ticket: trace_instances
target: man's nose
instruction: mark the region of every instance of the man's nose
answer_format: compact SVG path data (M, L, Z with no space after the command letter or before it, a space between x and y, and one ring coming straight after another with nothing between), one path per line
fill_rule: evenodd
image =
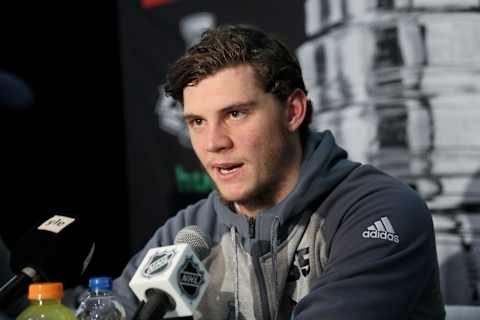
M209 128L207 137L206 148L207 152L218 152L230 149L233 145L233 141L230 137L228 129L225 128L221 125L214 125Z

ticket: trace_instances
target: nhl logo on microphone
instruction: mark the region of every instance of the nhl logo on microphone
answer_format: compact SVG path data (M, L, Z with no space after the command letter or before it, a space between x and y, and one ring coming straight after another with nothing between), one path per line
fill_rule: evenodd
M192 316L195 309L200 302L208 286L209 276L207 270L201 261L193 251L189 244L183 243L173 245L149 249L136 271L129 284L129 285L139 300L149 302L146 293L150 288L160 289L171 297L175 302L175 309L166 313L164 318Z
M198 295L201 285L205 282L204 277L204 272L200 270L199 266L192 259L192 257L189 257L181 267L178 274L178 284L182 292L186 296L191 299L195 299Z
M144 269L142 273L144 277L150 278L155 276L160 273L167 268L170 262L175 255L175 249L168 249L156 253L151 256Z

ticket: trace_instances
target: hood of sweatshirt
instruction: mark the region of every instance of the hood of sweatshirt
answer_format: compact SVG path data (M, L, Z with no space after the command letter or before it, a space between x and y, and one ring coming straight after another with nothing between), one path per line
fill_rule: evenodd
M274 223L279 224L275 228L282 228L288 232L288 226L303 213L316 210L329 193L354 169L360 165L348 160L346 151L336 145L333 135L329 130L324 132L311 132L305 146L303 159L300 169L299 179L296 185L286 198L273 207L257 215L255 223L255 237L251 238L249 230L249 222L247 217L236 213L223 203L216 191L213 196L214 207L220 221L224 223L228 229L234 227L240 237L240 241L248 247L250 241L271 241L271 230Z

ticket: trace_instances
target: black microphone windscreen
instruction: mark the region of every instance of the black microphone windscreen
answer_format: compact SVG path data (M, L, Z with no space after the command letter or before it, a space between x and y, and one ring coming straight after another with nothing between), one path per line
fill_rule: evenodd
M67 287L75 285L88 265L93 254L95 244L90 231L86 222L76 215L66 214L53 216L37 226L25 235L12 250L10 264L13 272L20 273L24 268L29 267L38 272L43 281L58 282L63 282L64 286Z

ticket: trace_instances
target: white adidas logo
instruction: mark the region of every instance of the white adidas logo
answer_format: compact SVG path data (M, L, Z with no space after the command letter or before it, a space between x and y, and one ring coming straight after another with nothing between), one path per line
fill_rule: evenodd
M399 236L396 234L392 225L387 217L381 217L381 219L375 222L370 226L362 233L362 237L367 238L382 239L394 242L399 244Z

